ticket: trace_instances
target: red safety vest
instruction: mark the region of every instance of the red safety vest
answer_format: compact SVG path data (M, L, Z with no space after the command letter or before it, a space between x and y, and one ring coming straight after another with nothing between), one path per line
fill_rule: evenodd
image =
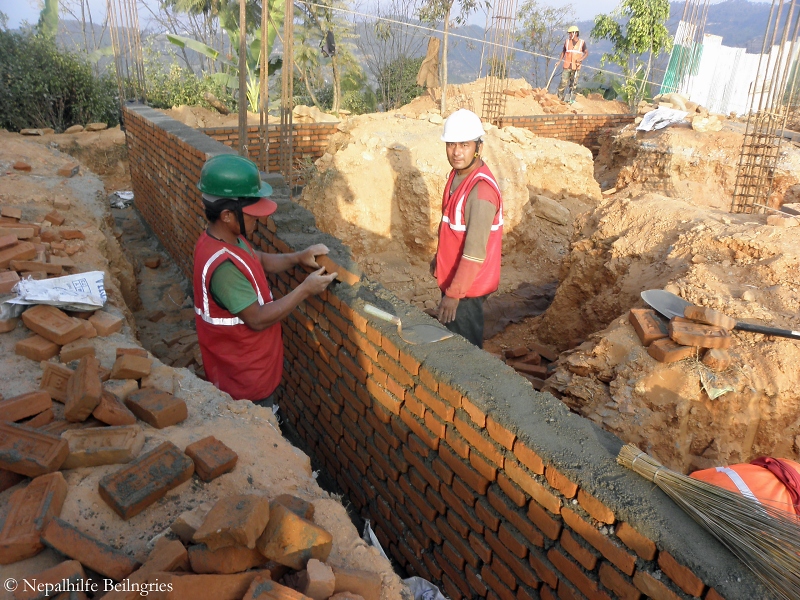
M580 65L585 49L585 42L579 38L572 43L568 38L565 42L563 50L564 50L564 57L563 68L574 70Z
M469 174L451 195L450 190L455 174L455 169L451 172L444 190L442 205L442 219L439 227L436 272L438 285L443 292L447 290L454 277L463 252L466 235L465 215L467 199L473 187L481 182L486 182L486 198L482 193L481 198L492 202L497 209L487 244L486 257L473 283L466 293L466 297L480 297L496 291L499 285L501 261L503 218L501 194L497 182L485 163Z
M193 283L197 333L207 380L236 399L260 400L269 396L280 383L283 370L283 352L281 324L277 323L262 331L253 330L238 317L218 305L210 292L211 277L216 268L226 260L230 260L248 278L256 293L259 305L271 302L273 298L260 260L237 246L213 238L205 232L200 237L195 248Z

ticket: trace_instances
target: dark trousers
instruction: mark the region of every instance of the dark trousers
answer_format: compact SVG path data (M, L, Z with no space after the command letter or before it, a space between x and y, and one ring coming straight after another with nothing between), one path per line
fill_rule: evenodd
M480 297L466 298L460 299L457 309L455 320L445 325L448 330L460 335L479 348L483 348L484 316L483 309L483 305L488 295Z

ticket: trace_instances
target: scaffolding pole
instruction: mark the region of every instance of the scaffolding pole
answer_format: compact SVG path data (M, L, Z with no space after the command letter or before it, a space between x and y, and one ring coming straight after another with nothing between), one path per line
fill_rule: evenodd
M491 52L486 64L488 68L484 86L483 96L482 119L499 126L505 114L506 96L504 92L507 84L509 49L512 45L511 37L514 31L516 15L516 0L500 0L494 3L490 36L490 44Z
M128 100L145 102L146 95L143 59L138 13L135 0L107 0L107 7L114 57L115 73L119 96L120 110Z
M293 72L294 68L293 53L293 39L294 11L292 2L287 2L285 10L283 44L283 62L281 70L281 76L280 135L279 163L281 172L287 185L292 189L293 151L292 111L293 107Z

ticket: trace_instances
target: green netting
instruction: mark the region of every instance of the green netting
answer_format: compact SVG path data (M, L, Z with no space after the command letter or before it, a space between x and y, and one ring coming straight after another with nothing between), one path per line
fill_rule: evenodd
M674 45L670 55L670 59L660 89L660 93L669 93L679 91L679 87L683 78L688 75L697 75L703 51L703 45L692 42L690 47L677 44Z

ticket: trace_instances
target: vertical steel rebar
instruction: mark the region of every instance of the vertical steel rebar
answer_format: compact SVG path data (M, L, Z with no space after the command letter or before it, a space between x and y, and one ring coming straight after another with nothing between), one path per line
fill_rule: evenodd
M247 56L246 27L246 0L239 0L239 69L238 86L239 86L238 107L239 155L248 157L247 123L248 117L247 78Z
M259 133L261 164L261 170L267 174L269 171L269 166L268 113L269 109L268 102L269 53L268 40L269 6L269 0L262 0L261 34L260 57L260 70L259 113Z
M499 126L505 113L506 97L504 93L508 76L508 61L509 49L512 44L511 36L513 34L516 16L516 0L501 0L494 4L490 37L490 54L487 61L488 69L484 85L482 115L482 119Z
M294 16L293 1L287 0L285 9L283 47L283 62L281 70L281 83L282 81L280 116L280 143L279 158L280 170L284 177L286 184L292 188L293 153L292 124L293 94L293 72L294 68L293 53L293 26Z
M107 9L114 55L115 75L118 89L120 108L129 100L136 100L142 102L146 101L146 91L139 21L135 0L107 0Z

